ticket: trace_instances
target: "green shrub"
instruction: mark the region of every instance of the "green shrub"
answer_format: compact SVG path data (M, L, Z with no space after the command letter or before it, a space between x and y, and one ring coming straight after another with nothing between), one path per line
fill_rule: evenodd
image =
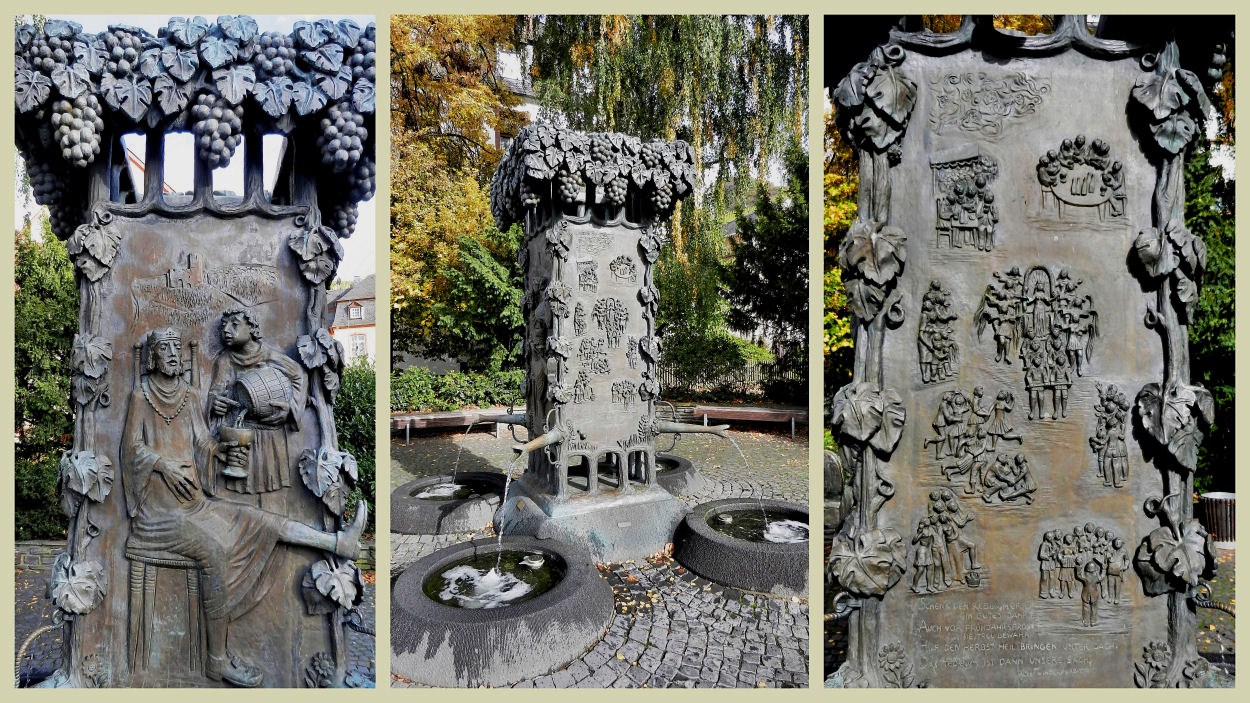
M432 412L523 403L519 389L524 372L519 369L478 373L468 373L453 371L439 375L420 367L410 367L393 374L391 388L391 410L395 412Z
M373 533L375 524L376 462L375 440L376 434L376 410L375 371L367 361L363 359L344 369L334 407L334 415L340 448L351 453L358 463L358 481L349 497L348 505L354 506L357 500L366 500L370 510L368 531Z

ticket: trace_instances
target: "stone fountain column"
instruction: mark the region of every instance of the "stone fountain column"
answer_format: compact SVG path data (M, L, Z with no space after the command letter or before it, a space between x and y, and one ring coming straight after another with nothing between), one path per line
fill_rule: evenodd
M342 366L342 347L327 332L326 294L355 221L357 203L373 193L374 26L328 20L296 23L292 34L261 33L250 16L172 18L159 36L122 24L93 35L62 19L16 29L16 137L40 204L49 207L53 232L67 242L81 296L79 327L71 355L75 432L60 464L61 500L70 522L67 550L57 560L49 590L57 621L64 623L65 666L46 684L66 686L338 686L347 684L346 622L360 599L360 573L352 562L364 516L348 526L344 513L357 462L338 447L332 408ZM263 142L268 135L280 135L278 178L271 191L265 188ZM178 161L194 165L194 188L174 193L165 166ZM244 163L242 193L223 192L219 171L233 158ZM177 156L165 148L169 134L191 132L194 146Z
M675 203L693 190L693 150L684 142L648 141L616 133L586 133L538 125L526 127L511 144L492 182L492 206L500 230L521 222L526 234L519 255L526 282L522 305L527 334L523 344L525 420L531 438L525 471L500 509L499 524L505 533L555 537L587 546L598 561L616 561L658 553L669 541L684 511L682 504L659 486L656 479L655 436L676 427L656 419L660 349L654 325L659 296L652 275ZM690 425L681 431L707 431Z

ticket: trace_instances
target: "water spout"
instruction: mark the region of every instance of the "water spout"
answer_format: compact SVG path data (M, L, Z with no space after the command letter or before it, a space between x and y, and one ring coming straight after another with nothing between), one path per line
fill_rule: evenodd
M710 426L682 423L663 420L656 420L655 425L656 431L661 433L682 434L693 434L700 433L713 434L722 438L728 438L727 432L730 425L716 425Z
M559 428L555 428L531 440L527 443L523 445L513 445L513 451L519 454L529 453L557 443L562 442L565 438L564 432Z

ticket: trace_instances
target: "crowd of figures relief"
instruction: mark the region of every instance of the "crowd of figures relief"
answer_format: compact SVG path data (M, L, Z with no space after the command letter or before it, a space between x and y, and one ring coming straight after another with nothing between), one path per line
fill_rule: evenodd
M1090 522L1066 532L1055 528L1046 532L1039 547L1037 557L1040 563L1039 599L1079 599L1081 603L1081 622L1084 627L1097 626L1100 606L1117 605L1128 596L1124 589L1124 579L1130 568L1130 559L1124 538L1103 527Z
M975 386L970 397L962 391L952 390L944 393L932 425L936 435L925 440L925 446L935 446L935 457L941 464L942 474L953 483L967 481L963 491L965 495L981 497L986 504L1031 504L1038 487L1024 453L1007 451L1012 442L1018 447L1024 441L1011 422L1010 416L1014 408L1014 395L1008 390L999 391L992 404L987 404L983 387Z
M1046 267L1036 266L1022 274L1019 267L1013 267L1005 274L995 272L975 313L978 337L991 328L995 346L995 361L1011 365L1017 355L1023 365L1030 420L1066 418L1068 392L1075 377L1087 375L1095 339L1098 335L1098 316L1091 296L1080 294L1082 279L1074 279L1067 269L1061 269L1055 277Z

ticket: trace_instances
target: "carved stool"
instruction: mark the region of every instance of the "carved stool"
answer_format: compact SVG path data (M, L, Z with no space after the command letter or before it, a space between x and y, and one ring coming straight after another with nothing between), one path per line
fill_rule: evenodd
M156 625L157 592L158 578L161 573L175 570L183 572L186 586L186 620L187 626L186 663L189 671L200 674L204 671L206 634L204 623L203 605L200 590L200 572L197 563L184 557L166 552L126 549L126 558L130 561L129 584L128 657L130 673L148 669L151 663L153 629Z

